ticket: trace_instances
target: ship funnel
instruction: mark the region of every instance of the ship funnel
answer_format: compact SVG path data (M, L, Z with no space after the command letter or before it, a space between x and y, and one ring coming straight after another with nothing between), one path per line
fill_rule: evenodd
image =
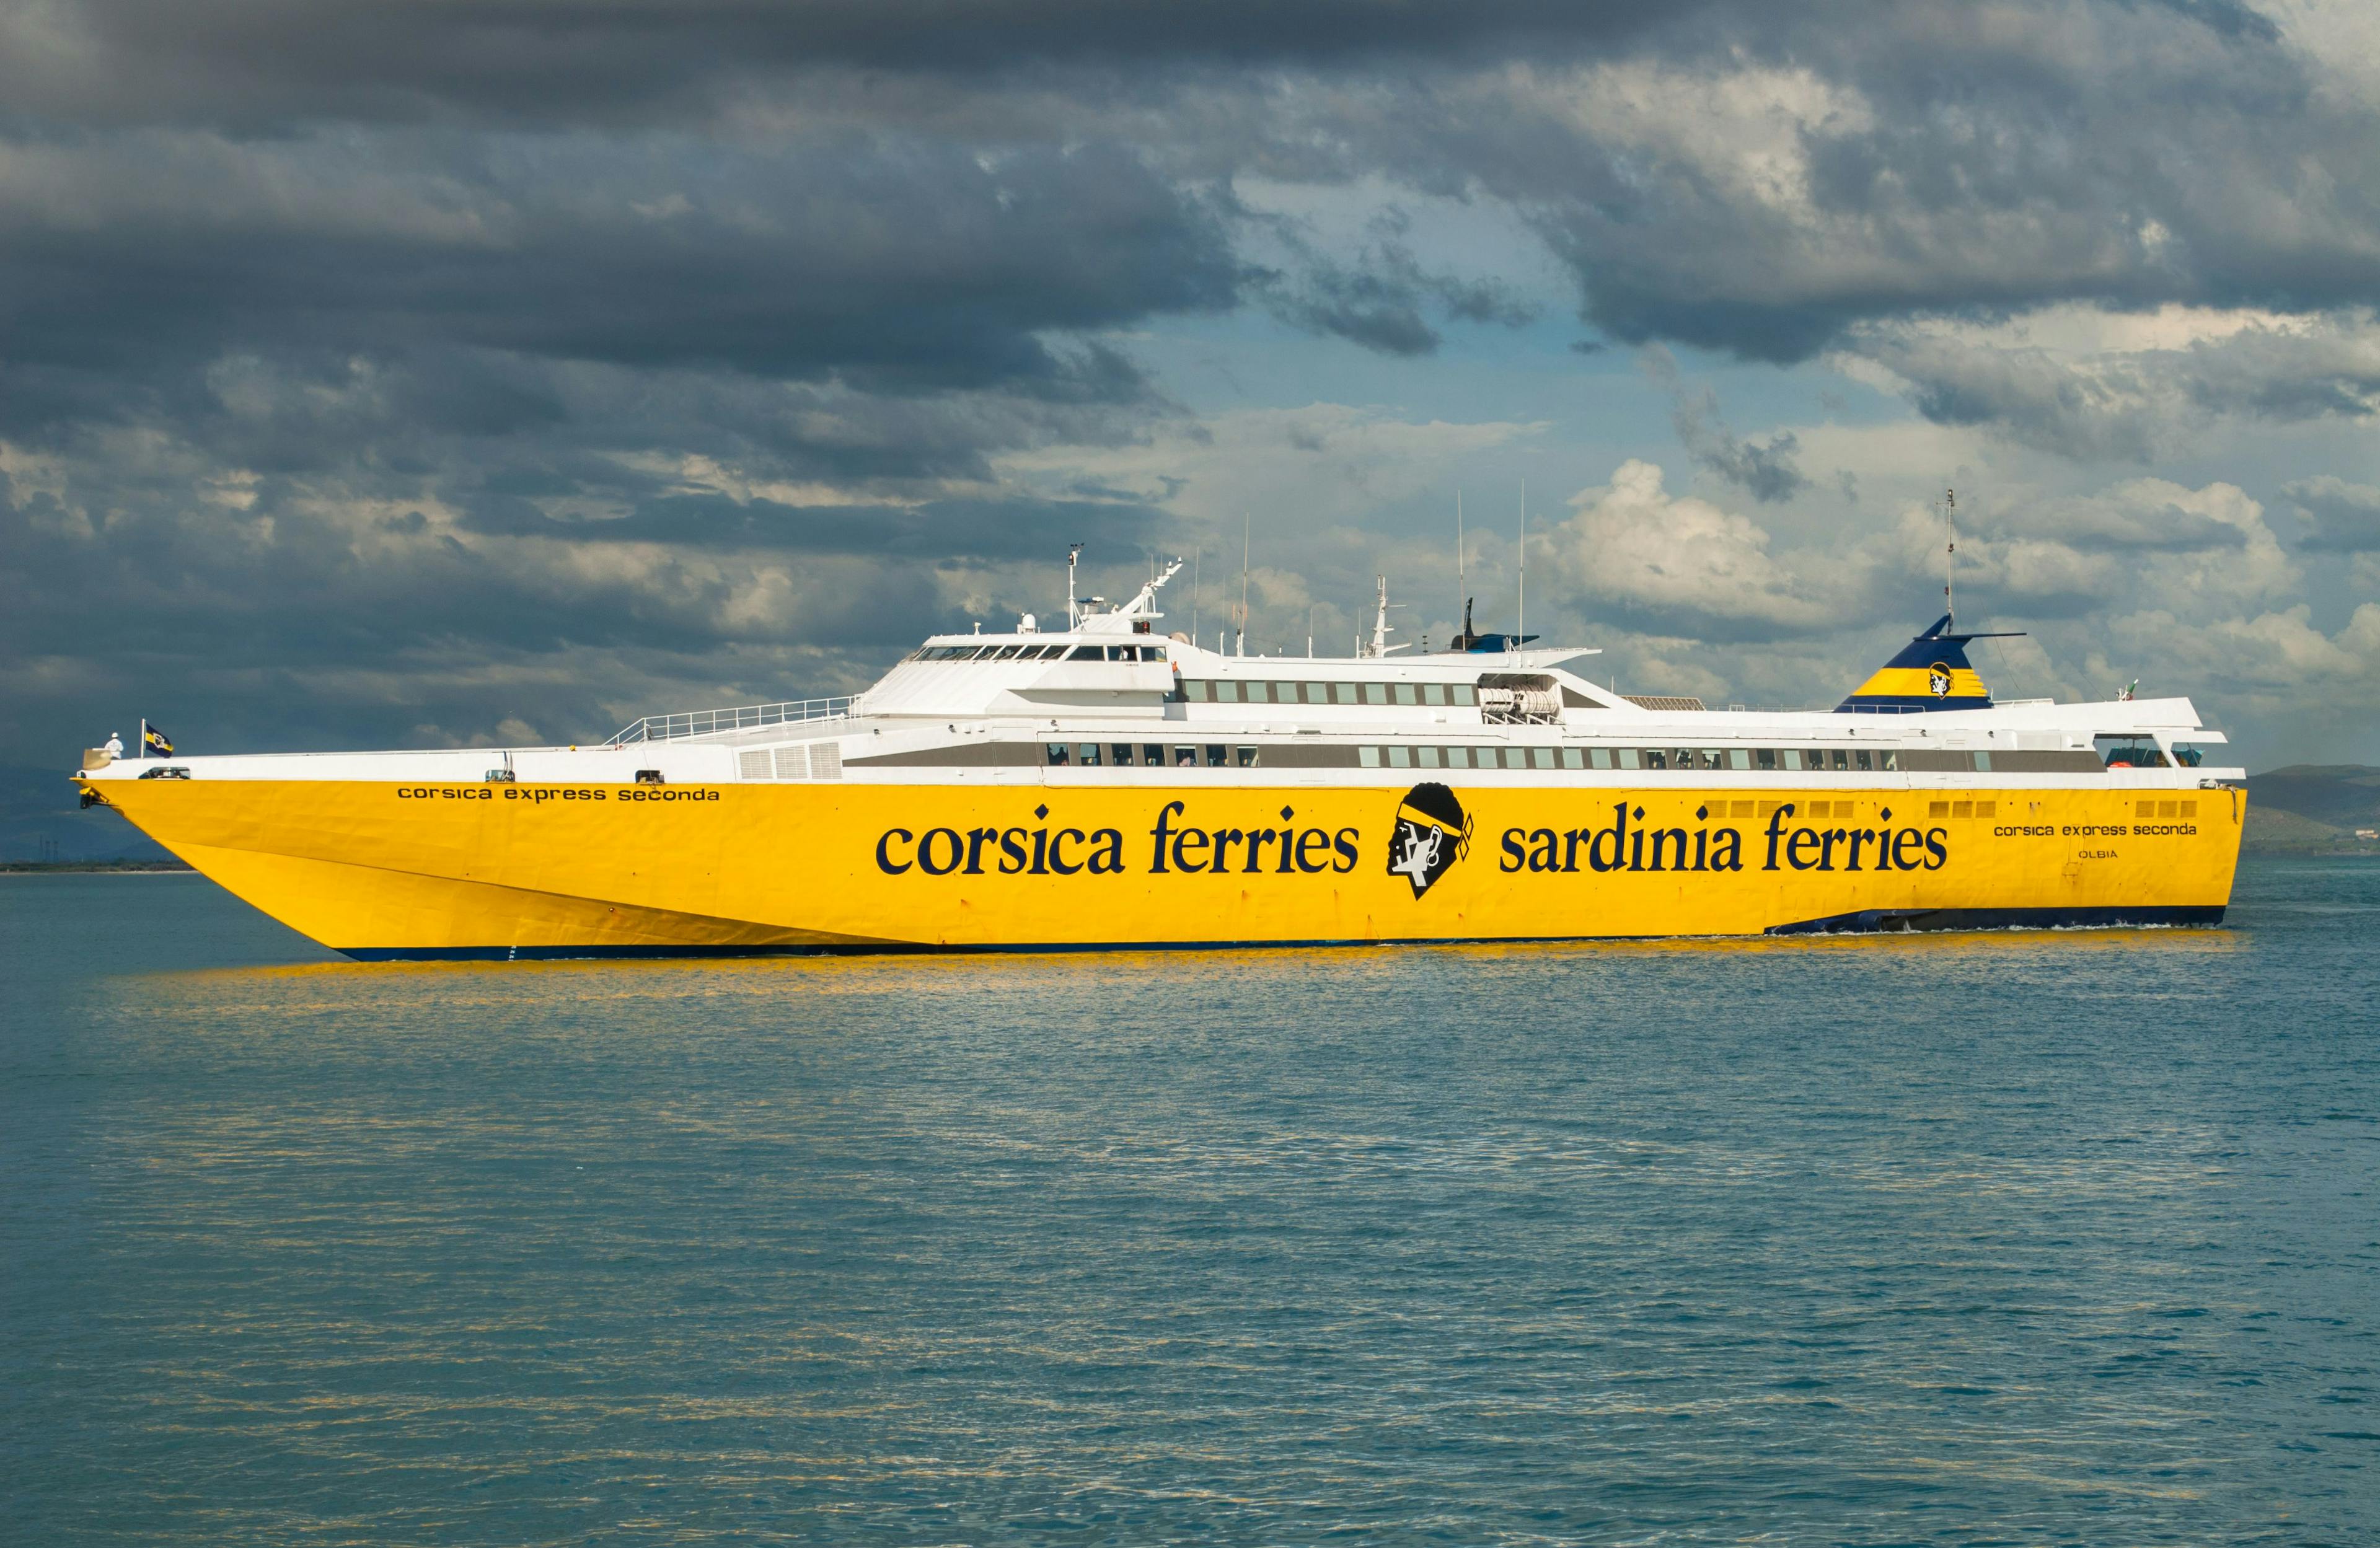
M1896 713L1989 707L1993 702L1988 689L1971 664L1964 647L1975 638L2019 637L2014 634L1949 634L1953 620L1948 612L1874 673L1836 707L1836 713Z

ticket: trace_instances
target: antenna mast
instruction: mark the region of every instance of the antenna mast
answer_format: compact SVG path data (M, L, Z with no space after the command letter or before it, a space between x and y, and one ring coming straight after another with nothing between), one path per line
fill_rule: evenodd
M1376 577L1377 592L1376 617L1371 639L1367 645L1358 637L1358 659L1383 659L1394 651L1408 648L1405 645L1389 647L1386 636L1394 630L1387 623L1386 613L1392 608L1405 605L1388 602L1388 582L1384 574Z
M1462 611L1464 602L1465 576L1465 562L1462 492L1458 489L1457 504L1457 526L1458 612Z
M1067 560L1067 587L1066 612L1069 633L1078 627L1078 614L1075 598L1075 574L1079 555L1084 546L1080 541L1070 545Z
M1252 529L1252 514L1244 510L1244 543L1243 588L1236 623L1235 655L1245 658L1245 625L1248 618L1248 580L1249 536Z
M1525 478L1521 483L1521 505L1518 611L1516 622L1514 648L1519 649L1525 645L1526 502L1525 495Z
M1953 593L1956 541L1955 514L1955 489L1946 488L1944 507L1946 522L1946 582L1945 588L1946 614L1950 621L1949 627L1955 629L1955 605Z

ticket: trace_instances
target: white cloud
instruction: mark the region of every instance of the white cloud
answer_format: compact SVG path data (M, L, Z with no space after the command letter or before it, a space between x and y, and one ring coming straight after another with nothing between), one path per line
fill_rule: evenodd
M1757 524L1692 495L1671 495L1660 466L1633 458L1620 466L1608 485L1583 491L1568 502L1575 514L1545 538L1558 571L1584 598L1616 605L1624 617L1665 623L1671 632L1723 636L1808 633L1828 625L1840 587L1796 573L1769 553L1769 533Z

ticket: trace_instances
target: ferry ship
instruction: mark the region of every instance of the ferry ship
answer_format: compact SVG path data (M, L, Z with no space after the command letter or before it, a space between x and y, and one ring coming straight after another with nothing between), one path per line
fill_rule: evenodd
M111 807L227 890L325 945L359 960L1454 942L2219 923L2229 899L2244 814L2244 768L2208 766L2205 750L2224 744L2184 698L1996 701L1947 614L1829 711L1769 711L1612 691L1576 670L1595 653L1464 630L1446 650L1403 654L1389 645L1385 586L1371 640L1350 658L1251 656L1164 631L1158 600L1179 562L1116 606L1069 596L1062 626L934 636L857 696L647 717L600 744L552 747L173 757L84 756L83 804Z

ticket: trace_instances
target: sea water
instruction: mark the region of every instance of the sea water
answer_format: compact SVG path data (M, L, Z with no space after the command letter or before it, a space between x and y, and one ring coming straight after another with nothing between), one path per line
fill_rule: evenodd
M2231 928L1567 947L484 966L363 966L334 960L191 877L0 877L0 1539L12 1543L1186 1542L2367 1543L2380 1538L2380 865L2266 861L2244 870Z

